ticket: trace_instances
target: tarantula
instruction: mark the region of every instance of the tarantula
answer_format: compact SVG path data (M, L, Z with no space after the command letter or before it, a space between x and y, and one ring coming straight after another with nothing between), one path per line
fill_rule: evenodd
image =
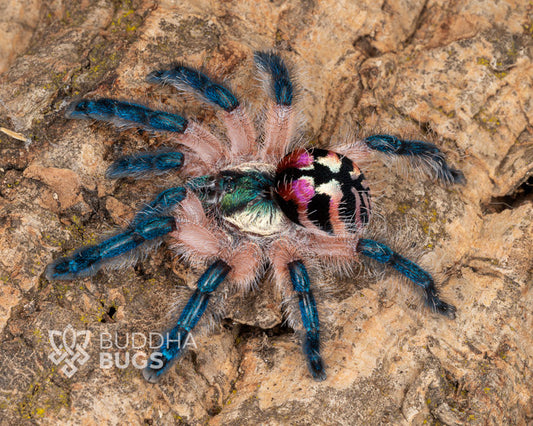
M188 91L221 110L220 117L226 128L227 140L222 140L196 122L168 112L153 110L138 104L111 99L82 100L70 104L67 117L109 122L121 127L136 127L152 132L164 132L173 136L188 157L185 163L183 152L167 149L121 157L108 168L106 177L112 179L125 177L142 178L183 170L192 177L184 186L167 189L137 213L129 226L121 232L95 245L84 247L69 256L57 259L47 267L46 275L49 280L67 280L93 275L102 267L122 266L124 262L116 261L128 254L142 254L158 245L165 236L169 238L175 251L187 261L207 267L174 326L168 333L157 357L150 357L143 377L154 383L184 351L183 343L202 317L214 292L231 284L230 290L245 292L251 290L268 268L272 270L277 287L297 316L298 307L305 332L303 347L310 373L317 381L327 378L320 352L319 321L312 280L306 269L314 262L323 267L330 265L341 267L354 263L362 255L392 267L423 289L426 303L432 310L454 319L456 308L440 299L431 274L382 243L364 237L371 214L371 198L368 183L355 162L374 152L403 157L422 165L436 178L447 183L464 183L463 174L447 165L442 152L433 144L381 134L335 147L335 151L303 146L296 136L294 99L296 90L292 74L282 58L273 52L255 52L254 59L264 81L270 98L262 131L259 135L244 108L231 90L196 69L180 64L150 73L147 82L173 86L182 91Z

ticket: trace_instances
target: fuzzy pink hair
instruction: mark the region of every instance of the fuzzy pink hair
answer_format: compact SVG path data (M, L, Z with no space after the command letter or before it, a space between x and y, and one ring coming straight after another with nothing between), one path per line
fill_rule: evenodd
M293 108L290 106L278 105L272 103L268 111L265 123L263 147L261 153L261 160L266 161L279 160L286 154L293 135L295 120Z
M186 256L188 260L194 258L202 262L211 261L215 259L224 257L228 250L228 237L216 225L208 220L201 203L197 196L188 190L187 196L175 211L177 228L175 231L170 234L176 242L173 246L179 254Z
M256 244L252 242L246 242L242 244L231 253L230 258L224 259L232 268L228 278L241 290L249 290L254 284L260 274L260 270L264 262L262 249Z
M257 148L256 139L257 135L255 129L243 108L240 106L228 113L226 112L222 113L222 118L227 130L227 135L231 144L231 151L230 153L233 161L242 157L254 157L257 153Z
M196 152L199 157L202 158L209 168L213 168L218 163L228 164L229 155L226 148L218 138L201 125L193 121L189 121L187 128L184 133L177 136L177 142Z

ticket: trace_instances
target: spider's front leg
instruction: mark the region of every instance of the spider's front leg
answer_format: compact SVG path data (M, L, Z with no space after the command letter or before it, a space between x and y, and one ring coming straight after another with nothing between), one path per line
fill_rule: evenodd
M434 311L447 316L452 319L455 319L456 308L440 299L432 277L431 275L416 264L395 252L386 245L370 239L361 239L358 243L357 250L362 254L384 264L387 264L408 278L424 290L426 304Z
M266 84L267 93L271 99L264 126L264 137L261 155L264 160L277 161L288 151L295 128L295 111L293 107L295 89L289 69L282 58L273 52L255 52L254 56L254 60Z
M306 333L305 340L303 346L304 352L307 358L308 367L314 379L318 381L322 381L326 379L326 373L320 353L319 324L318 313L315 300L310 287L310 279L304 265L300 260L296 260L287 265L294 291L297 292L302 320Z
M234 157L245 156L256 152L256 130L236 95L227 86L216 82L199 70L182 64L178 64L170 68L154 71L147 76L147 81L155 84L171 85L181 91L192 93L207 103L222 110L221 117L226 127L230 145L230 155Z
M159 350L153 353L150 357L149 362L143 373L146 380L152 383L156 383L161 376L184 352L189 335L204 313L207 307L210 298L210 294L216 290L230 272L231 268L227 263L219 259L212 264L199 279L197 283L197 288L187 303L180 316L175 327L169 331L163 341Z
M120 128L136 127L153 132L168 132L180 134L185 132L189 122L181 116L163 111L152 110L142 105L110 99L103 98L92 100L84 100L72 103L67 110L66 117L76 119L91 119L111 123ZM113 163L106 172L106 177L112 179L127 177L138 178L161 174L182 168L183 162L183 154L177 151L165 150L155 151L155 152L135 154L123 157Z

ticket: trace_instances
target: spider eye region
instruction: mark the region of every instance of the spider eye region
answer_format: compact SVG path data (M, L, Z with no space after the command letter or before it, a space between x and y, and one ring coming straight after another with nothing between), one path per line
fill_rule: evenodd
M271 195L274 182L273 175L273 169L268 169L258 164L253 167L242 167L223 171L215 178L218 194L218 209L223 219L244 232L263 236L270 235L280 232L286 219Z
M228 215L244 210L249 206L258 202L263 201L265 191L273 185L272 177L267 174L256 171L248 171L244 172L232 170L222 171L219 177L219 189L221 193L220 207L223 214Z
M282 211L292 221L307 228L314 228L332 234L337 234L345 232L355 232L368 223L371 209L370 191L363 174L354 162L345 156L328 150L313 148L311 149L298 149L285 156L277 166L275 178L275 198Z

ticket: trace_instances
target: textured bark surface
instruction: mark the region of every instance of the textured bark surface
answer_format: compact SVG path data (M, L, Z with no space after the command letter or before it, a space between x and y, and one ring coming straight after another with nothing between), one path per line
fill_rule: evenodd
M533 105L533 5L527 0L486 0L234 1L99 1L1 2L1 31L0 126L23 135L22 141L0 132L0 416L2 424L32 423L137 424L288 424L527 424L533 420L532 379L533 347L532 235ZM157 385L146 384L136 368L102 370L99 366L99 334L160 331L178 288L193 285L198 272L185 269L164 247L136 266L71 282L48 282L43 274L46 263L131 220L136 209L167 184L163 180L106 182L104 170L117 156L163 145L166 141L132 130L121 133L110 127L64 119L64 106L75 97L117 97L186 112L210 125L219 126L213 110L143 81L148 72L176 60L202 66L227 79L253 110L260 111L263 98L252 67L252 51L275 47L299 70L299 106L306 121L301 131L317 145L343 140L353 132L387 131L434 141L466 176L468 184L449 188L381 167L369 175L387 224L390 241L407 248L417 246L420 263L434 274L445 299L458 306L455 322L433 315L414 302L412 290L392 274L369 280L363 274L344 281L320 302L328 379L320 384L310 379L296 334L283 325L281 309L268 281L247 300L231 300L224 324L208 337L197 336L197 346ZM90 360L69 379L50 360L49 330L62 330L68 325L91 332Z

